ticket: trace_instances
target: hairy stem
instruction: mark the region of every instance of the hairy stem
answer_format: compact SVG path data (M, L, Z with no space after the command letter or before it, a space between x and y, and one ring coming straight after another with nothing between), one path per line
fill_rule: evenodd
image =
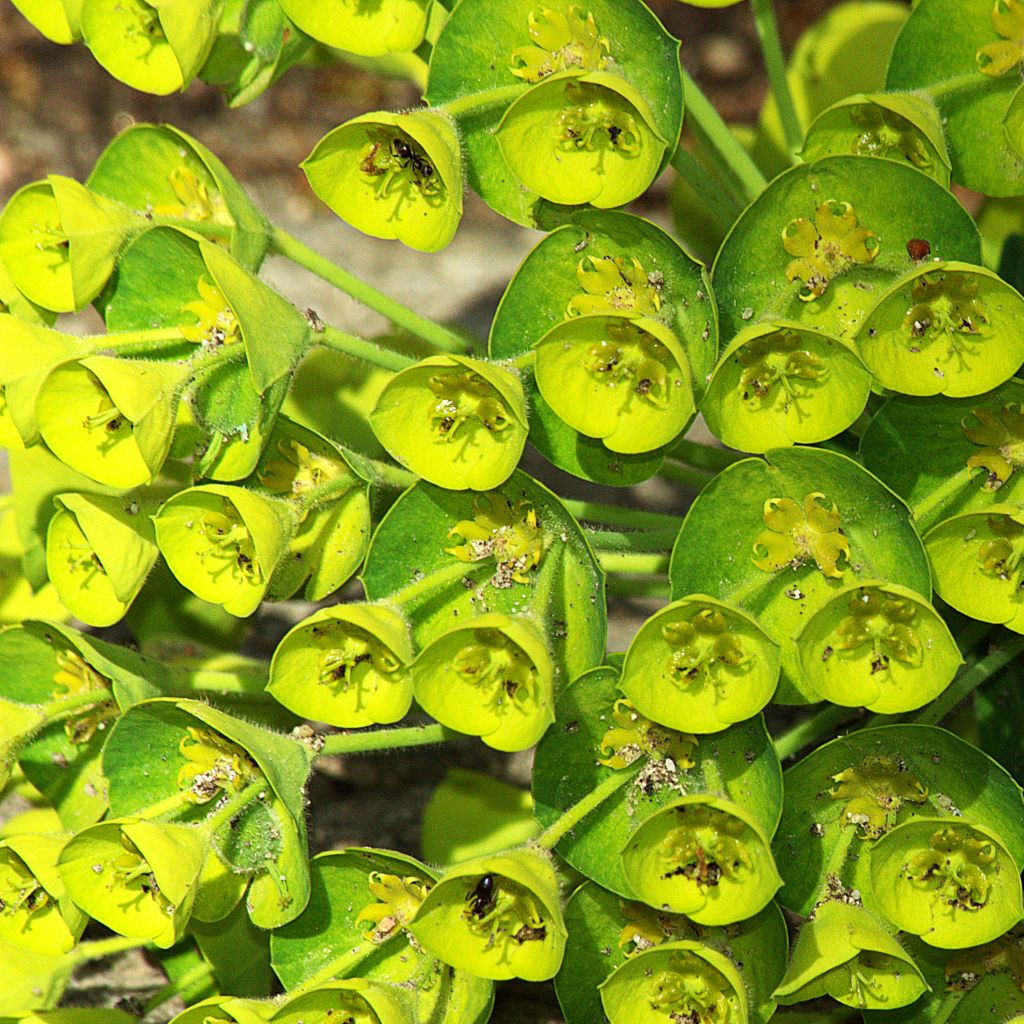
M735 463L752 457L747 454L689 440L684 438L676 442L669 451L670 456L693 468L704 470L711 473L720 472Z
M666 575L669 567L669 555L659 553L641 553L629 551L600 551L597 556L602 569L606 572L610 572L641 575Z
M534 840L530 844L546 850L553 850L563 837L615 792L632 780L638 773L644 758L625 769L621 769L608 776L580 800L569 808Z
M655 530L639 532L614 532L606 530L595 530L585 529L584 534L592 548L600 552L666 552L671 550L676 538L677 530Z
M287 258L351 296L365 306L379 313L391 322L443 352L467 352L467 344L458 334L408 308L329 260L282 229L273 226L269 239L272 252Z
M328 735L318 757L375 752L429 745L471 738L436 722L422 725L362 731L347 731Z
M831 737L835 730L859 714L857 708L831 704L827 704L811 716L797 723L775 739L774 743L778 757L783 760L795 755L805 748L827 737Z
M646 511L639 508L572 499L562 499L562 503L573 516L581 521L611 526L620 526L636 529L667 530L677 531L682 520L676 515Z
M399 371L416 363L414 358L386 349L374 343L327 325L322 332L316 335L316 345L348 355L387 370Z

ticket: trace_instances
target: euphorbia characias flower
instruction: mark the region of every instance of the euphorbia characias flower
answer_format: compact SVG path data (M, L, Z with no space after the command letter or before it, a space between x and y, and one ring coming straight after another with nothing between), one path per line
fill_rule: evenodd
M86 918L67 897L65 888L56 866L57 860L69 837L65 834L25 834L11 836L0 842L0 941L43 954L66 952L74 947L86 923Z
M870 904L902 930L918 935L927 944L944 948L962 948L993 940L1014 925L1023 915L1020 869L997 834L978 824L959 818L917 818L893 829L870 849L871 888L864 898L870 898Z
M429 482L454 490L487 490L504 484L517 465L526 441L528 425L524 391L518 376L499 366L463 356L444 355L430 357L398 373L385 387L370 418L375 435L395 459Z
M531 83L537 82L557 72L574 69L590 70L602 70L611 63L609 39L601 35L592 13L580 4L571 4L560 9L541 6L529 13L527 20L527 30L533 44L516 48L511 54L510 69L513 75Z
M777 684L780 668L779 648L750 616L737 609L700 594L674 602L643 623L627 651L619 687L644 715L671 728L698 733L718 732L737 721L752 717L768 703Z
M551 74L526 91L509 106L497 128L498 143L509 168L522 185L554 203L566 205L590 204L603 210L620 206L640 196L655 178L667 146L656 127L654 116L644 96L629 82L618 75L602 71L586 72L573 70Z
M548 859L538 852L522 851L496 856L478 858L451 868L429 892L408 929L429 953L461 971L496 980L516 978L538 982L555 976L561 965L567 934L562 914L556 877Z
M973 409L962 425L964 435L974 444L982 446L982 450L971 455L966 462L970 469L981 468L985 470L982 486L985 490L996 491L1006 483L1015 471L1024 467L1024 409L1020 404L1008 403L998 411L983 408Z
M800 280L804 283L797 296L804 301L813 301L823 296L832 279L853 265L871 263L879 252L879 240L874 232L859 226L856 214L850 203L831 199L821 204L816 210L813 223L806 217L797 218L789 222L782 231L782 240L785 251L795 258L787 265L785 273L788 281Z
M903 761L883 755L871 755L858 764L844 769L831 777L835 785L826 792L834 800L846 802L839 820L841 828L853 828L861 838L876 839L895 826L899 812L905 804L924 805L929 791Z
M112 76L138 90L158 95L166 95L185 88L204 64L214 39L221 0L84 0L81 13L82 34L94 57Z
M553 664L541 634L528 620L489 612L439 636L426 646L413 664L415 698L430 715L450 728L481 737L484 743L496 749L509 751L524 750L536 743L553 720Z
M839 591L811 617L797 641L804 675L814 691L834 703L853 707L862 706L880 714L894 714L913 710L929 702L948 686L962 662L955 641L940 616L918 593L898 585L867 582Z
M208 847L208 835L193 826L153 822L135 818L105 821L81 831L65 847L59 859L60 873L71 899L90 916L122 935L146 939L161 948L170 948L180 937L188 922Z
M208 804L213 800L236 795L262 776L252 757L243 749L214 730L189 725L177 748L185 763L179 768L176 782L188 801L195 804Z
M67 493L54 497L57 508L47 530L46 557L47 573L69 611L84 622L96 627L111 625L121 619L141 589L159 554L150 517L136 496L112 497Z
M644 316L655 315L661 308L661 290L665 282L658 272L647 272L637 257L585 256L577 266L577 278L584 292L573 297L567 308L567 315L572 316L593 313Z
M356 0L279 0L281 7L300 29L315 39L345 51L371 57L415 50L423 40L427 25L429 0L376 0L372 5Z
M766 572L774 572L788 565L795 569L813 559L821 573L830 578L841 578L846 567L838 564L842 558L849 560L850 546L844 534L840 512L834 501L829 507L827 498L822 492L811 492L804 497L802 506L792 499L784 497L767 499L764 506L763 518L766 529L759 534L753 545L755 565Z
M0 258L20 291L30 300L43 308L57 312L70 312L82 309L98 295L113 271L118 253L129 235L145 226L145 220L116 203L92 192L75 180L51 174L47 179L24 186L9 200L0 215Z
M678 769L685 770L695 765L693 754L698 742L696 736L663 727L640 713L629 699L615 700L611 715L612 723L600 740L598 763L616 770L627 767L643 756L655 761L671 760Z
M529 574L539 566L546 547L545 532L539 524L536 509L526 500L513 501L496 491L479 495L473 502L474 519L460 521L448 531L448 538L463 541L445 550L463 562L474 563L493 557L497 567L495 574L489 581L490 585L502 589L531 582Z
M99 482L124 490L150 483L159 472L170 449L174 428L178 393L188 374L187 366L176 363L121 359L107 356L92 356L58 365L41 385L36 402L36 417L43 440L54 454L69 466Z
M405 113L375 112L354 118L325 135L302 164L313 191L342 219L370 236L398 240L415 249L432 252L444 248L452 240L461 218L463 178L461 145L453 121L439 110L423 109Z
M735 966L723 953L693 941L674 941L638 953L617 967L599 987L602 1006L611 1024L673 1024L684 1021L696 1024L748 1024L747 986Z
M414 656L407 622L398 611L382 605L344 604L317 611L290 630L279 644L272 659L267 690L286 707L307 718L349 728L396 722L404 716L412 703L413 683L409 668Z
M782 883L771 855L769 841L760 824L749 812L729 800L701 795L681 797L647 817L629 839L621 854L624 873L637 896L649 905L684 914L702 925L722 925L745 919L764 908Z
M409 923L417 912L433 883L417 876L401 876L375 871L370 873L367 884L376 901L363 907L355 919L356 924L363 923L373 926L369 932L364 933L364 938L376 944L384 942Z
M542 396L563 421L586 436L599 438L610 451L633 454L656 450L679 436L695 412L689 365L680 342L666 325L651 319L594 314L579 316L556 325L536 343L535 377Z
M845 1005L862 1009L896 1009L914 1002L928 987L916 964L887 927L860 905L831 900L817 905L808 921L801 927L787 972L773 994L775 1000L784 1005L828 996Z
M261 602L273 572L285 548L291 527L283 508L279 503L240 487L212 484L185 489L166 501L154 518L157 543L171 571L183 585L202 599L221 606L232 615L243 617L253 613Z
M992 77L998 77L1018 67L1024 58L1024 0L994 0L991 15L993 28L1002 39L982 46L977 52L976 57L978 68L982 73Z

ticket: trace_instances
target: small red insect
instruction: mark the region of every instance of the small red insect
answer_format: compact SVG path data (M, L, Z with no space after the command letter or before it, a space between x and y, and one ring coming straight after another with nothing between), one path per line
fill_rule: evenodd
M910 239L906 244L906 250L911 259L918 262L923 260L929 256L931 252L931 247L929 242L923 239Z

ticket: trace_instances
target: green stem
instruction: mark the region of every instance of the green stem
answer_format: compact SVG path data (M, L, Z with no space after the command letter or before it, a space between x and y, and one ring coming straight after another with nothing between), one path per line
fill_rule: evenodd
M454 558L451 563L431 573L415 579L387 596L387 602L398 604L414 604L424 597L428 597L439 591L445 590L452 584L460 580L470 572L470 565Z
M713 473L717 473L729 467L735 463L753 457L747 454L689 440L684 438L676 442L670 450L669 455L691 467Z
M219 223L212 221L202 221L181 217L159 216L154 215L148 219L150 226L179 228L199 234L206 238L224 240L229 240L233 237L235 230L233 225Z
M949 687L925 708L921 713L914 717L915 723L933 725L938 723L958 704L991 676L1003 668L1024 651L1024 636L1019 636L1003 645L996 646L987 654L965 670L951 683Z
M613 575L606 579L606 592L617 597L645 597L668 600L672 594L670 584L666 581L648 577L633 578Z
M339 352L387 370L400 371L416 363L417 359L384 348L374 343L330 326L325 326L324 330L316 336L316 345Z
M671 514L646 511L637 508L573 499L562 499L562 504L578 520L612 526L621 526L636 529L669 530L677 531L681 523L680 517Z
M294 509L299 511L300 516L317 507L329 504L342 498L361 484L360 478L354 476L344 475L326 482L301 493L295 496L290 503Z
M923 533L931 525L929 521L936 509L964 490L970 483L973 472L971 468L965 467L949 477L944 478L936 488L922 498L919 502L912 506L912 512L915 520L920 526Z
M122 952L139 948L145 948L148 944L147 940L137 938L121 936L113 936L103 939L80 942L68 955L75 967L93 960L98 960Z
M851 707L827 704L809 717L802 720L775 739L774 743L778 757L783 760L793 756L809 745L814 744L825 737L833 734L835 730L858 714L858 709Z
M213 811L201 822L202 827L212 833L217 831L225 824L229 822L247 806L259 797L261 792L265 792L270 788L267 779L261 776L250 783L244 788Z
M710 794L730 799L718 762L714 755L701 759L700 766L704 780L705 789Z
M708 471L686 465L672 458L666 458L658 472L659 476L679 486L699 491L710 481L711 475Z
M599 551L598 560L604 572L610 572L641 575L666 575L669 567L669 555L658 553L646 553L611 551Z
M950 1019L968 990L965 988L955 988L950 990L947 990L935 1016L931 1019L931 1024L946 1024Z
M919 91L934 99L972 90L990 85L996 80L980 72L974 72L955 76L938 83L933 84Z
M179 327L160 328L135 331L116 332L104 335L89 336L82 339L89 351L119 355L145 355L148 349L161 350L165 348L167 342L180 343L186 341Z
M599 552L667 552L672 549L678 532L676 529L626 533L603 530L584 529L584 534L593 549Z
M405 490L417 482L420 478L415 474L398 466L379 460L360 455L360 462L368 467L372 475L371 483L379 486L396 490Z
M803 134L790 90L784 57L772 0L752 0L751 4L767 73L776 102L786 144L791 157L802 147Z
M438 723L375 730L341 732L328 735L318 757L365 753L439 744L448 741L467 739L466 734L460 733Z
M743 209L719 184L715 179L692 155L681 143L673 154L671 165L700 198L720 235L724 236Z
M195 1001L191 996L201 991L208 985L215 982L215 977L209 964L205 961L201 961L176 979L171 981L156 992L143 1006L141 1015L146 1016L180 994L187 1005Z
M85 691L53 700L43 705L39 709L47 721L58 721L73 714L84 707L113 702L113 695L109 690L103 689Z
M545 850L552 850L564 836L614 793L635 778L646 759L642 758L632 765L614 772L607 777L580 800L569 808L534 840L530 843Z
M719 176L736 191L737 196L745 204L753 201L761 192L767 183L765 178L750 156L688 73L683 69L685 118L695 138L702 147Z
M178 811L188 806L195 806L189 798L189 789L178 791L163 799L136 812L136 816L144 820L153 820Z
M458 334L406 307L321 255L282 229L273 226L269 240L272 251L285 257L348 294L365 306L379 313L391 322L426 342L439 351L460 353L467 351L467 344Z
M503 86L465 95L451 101L437 108L455 118L476 116L494 109L507 107L519 96L528 90L529 85L523 81L514 85Z

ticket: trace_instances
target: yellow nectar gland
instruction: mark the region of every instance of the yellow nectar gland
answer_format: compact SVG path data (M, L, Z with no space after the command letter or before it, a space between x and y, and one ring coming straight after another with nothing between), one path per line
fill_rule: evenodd
M812 559L823 574L830 578L841 578L845 568L839 568L838 563L844 557L849 561L850 547L842 529L842 521L838 508L834 502L828 508L825 504L828 500L822 492L812 492L805 496L801 505L789 498L772 498L765 501L763 519L766 528L758 536L753 545L755 566L767 572L774 572L788 565L795 570Z
M490 433L499 432L510 426L511 420L504 405L496 395L495 389L481 376L471 371L455 372L430 376L428 384L436 399L429 411L429 426L434 442L448 443L458 439L465 442L471 439L475 427L481 426Z
M829 199L817 208L813 223L803 216L790 221L781 232L784 250L794 258L787 266L785 272L787 281L799 280L804 283L797 296L804 302L814 301L824 295L831 281L838 275L854 265L871 263L879 252L879 240L875 233L857 225L856 215L850 203Z
M120 840L123 851L108 862L107 866L111 871L111 876L106 884L106 889L112 893L117 889L134 893L133 903L140 905L147 900L156 904L159 909L170 918L175 912L176 908L162 893L150 866L135 844L121 831Z
M657 271L648 273L636 257L629 258L606 256L601 257L585 256L577 266L577 278L584 292L573 297L567 308L567 316L601 313L624 315L647 316L658 312L661 307L661 296L665 278Z
M800 336L794 331L782 331L755 340L744 346L738 357L743 369L738 386L744 401L753 406L769 403L776 388L780 388L786 393L787 405L791 403L802 420L805 416L799 405L810 393L804 382L823 381L828 377L828 370L823 360L800 346Z
M184 339L212 348L241 342L240 325L224 294L219 288L204 277L197 279L197 288L200 298L182 307L182 313L188 313L196 318L196 324L179 327Z
M859 828L861 838L876 839L895 826L900 808L906 803L918 805L925 803L928 791L902 761L891 757L869 756L857 766L849 768L831 777L836 785L827 792L832 799L846 801L840 826Z
M22 914L28 917L45 908L50 902L49 894L21 858L10 849L0 849L0 915L11 917Z
M1024 467L1024 408L1019 404L1005 404L998 413L988 409L972 409L970 416L962 422L963 433L972 443L982 446L982 450L970 456L967 462L969 468L983 468L986 472L983 484L984 490L995 491L1002 487L1010 478L1014 471ZM976 424L969 423L972 417Z
M371 671L381 674L391 674L401 669L401 663L388 649L365 630L350 624L340 624L330 630L334 644L321 656L320 663L319 683L345 693L353 686L358 686L367 673ZM336 636L342 628L344 635Z
M978 559L981 563L982 571L1002 581L1014 580L1016 589L1024 588L1024 572L1021 564L1024 557L1024 526L1007 515L987 516L987 524L994 537L981 543L978 549Z
M991 17L994 30L1002 39L982 46L976 53L976 60L979 71L991 77L998 77L1018 67L1024 59L1024 0L997 0L992 9Z
M233 223L223 198L219 192L211 193L206 184L187 166L181 165L173 170L168 176L167 181L176 198L176 202L155 205L152 209L153 214L163 217L177 218L198 222Z
M532 44L514 49L510 59L510 71L514 75L532 84L558 72L576 69L588 71L602 70L611 64L609 40L601 36L592 14L582 6L573 4L563 11L541 6L528 15L527 28Z
M698 744L696 736L679 732L657 724L638 712L632 702L624 698L615 701L612 713L613 725L608 728L600 742L597 763L616 770L629 766L643 756L658 761L671 760L678 770L687 770L696 764L692 756Z
M658 854L666 866L671 865L662 875L663 880L681 876L695 883L703 890L717 886L723 877L733 881L739 881L754 868L749 854L740 838L745 826L740 819L718 809L697 804L679 806L675 810L682 823L668 832L658 846Z
M81 714L65 719L64 730L69 741L76 745L88 743L97 731L104 732L109 721L117 716L118 710L111 692L111 680L98 672L75 651L70 649L56 654L57 670L53 677L55 688L50 696L57 701L74 698L83 694L96 693L97 702Z
M670 399L669 367L675 365L674 359L665 345L652 336L627 323L609 323L606 328L608 338L588 347L583 360L584 367L591 376L606 383L610 387L620 389L626 388L643 402L659 409L667 409Z
M918 132L908 119L877 104L869 103L856 105L850 108L850 120L860 133L853 142L852 151L858 155L882 157L893 157L902 156L918 169L925 170L931 166L932 160Z
M220 512L206 512L197 518L186 522L186 528L198 531L210 545L199 553L199 559L212 579L216 579L226 572L237 581L250 585L260 585L263 580L262 570L257 561L254 543L248 529L235 509L225 501Z
M366 940L378 944L385 942L403 928L415 915L432 886L430 882L416 876L400 877L396 875L372 871L368 878L368 888L377 901L366 905L360 911L355 920L357 927L360 923L373 924L372 930L363 934Z
M568 81L564 86L568 105L557 115L558 147L565 152L601 149L618 153L627 157L635 156L641 151L642 141L637 121L627 108L627 103L609 90L589 83Z
M493 558L497 565L497 570L489 582L492 586L502 589L510 588L514 584L529 584L531 572L539 566L545 549L546 536L538 521L536 510L530 502L522 500L512 502L497 491L475 497L473 505L474 519L460 521L448 531L448 539L459 538L464 542L444 550L464 562L473 563Z
M189 726L178 748L186 763L178 770L177 785L192 803L203 804L220 795L234 795L259 776L257 765L243 749L212 730Z

